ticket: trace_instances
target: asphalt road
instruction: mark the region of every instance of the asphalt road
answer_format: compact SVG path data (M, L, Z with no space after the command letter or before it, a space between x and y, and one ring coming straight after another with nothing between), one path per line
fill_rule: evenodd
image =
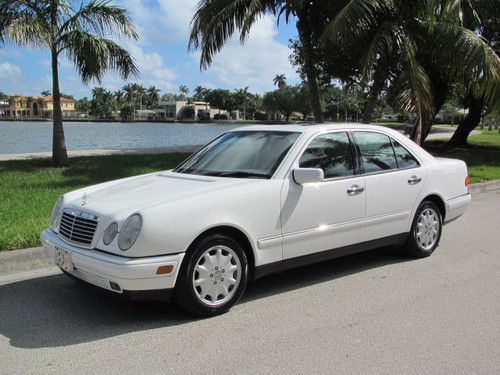
M500 243L498 239L500 224L500 191L476 195L468 212L461 218L445 227L441 245L429 259L411 260L388 248L306 267L267 277L252 284L243 300L227 314L212 319L193 319L171 305L162 303L129 303L92 288L83 287L59 274L10 282L4 279L0 289L0 373L160 373L165 374L284 373L288 374L381 373L497 374L500 368Z

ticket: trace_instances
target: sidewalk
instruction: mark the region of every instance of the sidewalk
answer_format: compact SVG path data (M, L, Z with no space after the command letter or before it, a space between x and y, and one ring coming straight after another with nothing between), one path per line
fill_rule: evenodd
M117 155L151 154L172 153L192 153L200 149L203 145L196 145L192 146L176 146L157 148L138 148L116 149L76 150L67 151L70 157L85 156ZM40 158L50 158L53 154L50 152L25 153L11 154L0 154L0 161L17 160Z

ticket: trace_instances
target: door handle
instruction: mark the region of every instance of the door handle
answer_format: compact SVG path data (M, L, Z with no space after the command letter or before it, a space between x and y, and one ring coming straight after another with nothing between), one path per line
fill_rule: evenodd
M353 185L347 189L347 194L350 196L356 195L361 193L365 190L364 188L357 185Z
M409 178L411 179L408 179L408 184L413 185L420 183L422 180L423 179L418 177L414 175Z

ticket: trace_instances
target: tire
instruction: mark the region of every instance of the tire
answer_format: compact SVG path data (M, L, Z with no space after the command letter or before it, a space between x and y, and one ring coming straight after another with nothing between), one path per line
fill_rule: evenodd
M430 201L423 201L419 206L416 212L408 239L404 249L406 253L414 257L422 258L430 256L435 250L438 247L442 231L442 214L438 206L434 203Z
M248 261L245 252L239 243L232 238L222 234L211 234L197 241L189 248L180 269L174 291L173 299L181 308L195 315L208 316L215 316L228 311L239 299L244 293L248 280Z

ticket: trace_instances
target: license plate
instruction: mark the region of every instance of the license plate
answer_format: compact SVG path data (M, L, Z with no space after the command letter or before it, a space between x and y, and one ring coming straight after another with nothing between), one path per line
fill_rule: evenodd
M71 253L63 249L55 248L55 262L57 266L66 271L70 271L74 268L73 267L71 260Z

